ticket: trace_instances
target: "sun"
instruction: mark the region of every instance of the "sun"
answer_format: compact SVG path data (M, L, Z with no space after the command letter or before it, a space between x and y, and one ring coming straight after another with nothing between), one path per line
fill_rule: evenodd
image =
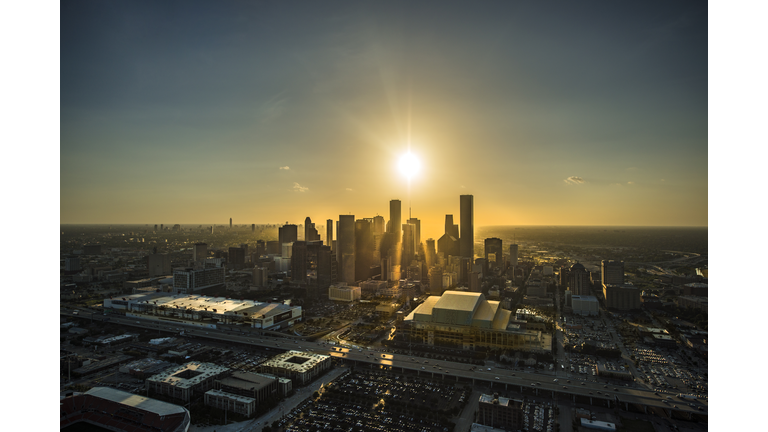
M403 174L409 179L416 175L420 171L421 164L419 160L416 156L409 152L401 157L398 165L401 172Z

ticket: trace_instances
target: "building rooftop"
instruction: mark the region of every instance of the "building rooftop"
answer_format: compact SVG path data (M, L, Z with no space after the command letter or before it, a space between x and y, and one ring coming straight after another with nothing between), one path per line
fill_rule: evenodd
M234 400L243 403L251 403L256 402L254 398L238 395L230 393L220 390L213 389L206 392L206 394L213 395L211 396L225 397L231 400Z
M250 391L259 389L267 386L276 381L276 376L254 373L237 371L230 376L218 380L218 382L225 386L239 388Z
M310 370L317 365L330 357L325 355L292 350L276 356L261 365L264 367L275 367L302 373Z
M190 388L195 386L206 380L229 370L230 369L210 363L194 362L190 362L175 368L172 368L148 378L149 381L155 381L164 382L182 388Z
M480 303L485 299L482 293L450 291L445 291L434 307L436 308L470 312L468 311L475 311Z
M84 394L94 396L99 398L126 405L163 416L178 414L184 414L185 411L183 407L165 402L137 395L123 391L106 387L94 387Z

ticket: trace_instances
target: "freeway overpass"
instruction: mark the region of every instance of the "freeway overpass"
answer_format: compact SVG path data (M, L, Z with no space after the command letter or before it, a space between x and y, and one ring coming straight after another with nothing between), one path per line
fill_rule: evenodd
M707 416L707 402L696 401L693 407L688 405L692 401L658 395L651 391L577 379L558 378L555 382L553 375L494 367L484 367L469 365L464 363L430 359L402 354L395 354L358 347L337 346L321 342L302 340L294 336L271 332L264 332L254 328L238 326L220 326L216 329L205 328L172 321L149 318L144 319L117 315L103 316L98 313L82 309L77 317L99 321L107 317L111 323L174 333L184 331L185 336L224 341L272 349L277 351L294 349L329 355L334 358L360 366L379 367L412 372L422 375L472 384L481 383L492 386L515 390L541 397L567 398L577 402L610 407L617 405L625 410L634 405L647 412L648 408L663 409L669 416L673 411L684 416L700 415ZM74 316L71 311L62 310L61 315Z

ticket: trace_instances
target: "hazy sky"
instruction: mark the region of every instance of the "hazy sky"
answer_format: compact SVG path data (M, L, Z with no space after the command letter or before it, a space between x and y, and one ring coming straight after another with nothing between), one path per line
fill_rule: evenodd
M708 225L707 2L424 2L239 2L73 1L61 3L61 223L229 223L301 223L309 215L317 224L350 213L358 217L389 216L389 199L401 199L406 220L409 201L414 216L422 219L423 237L440 237L445 213L459 220L459 194L474 194L475 225ZM397 169L398 158L410 148L421 159L422 171L409 183Z

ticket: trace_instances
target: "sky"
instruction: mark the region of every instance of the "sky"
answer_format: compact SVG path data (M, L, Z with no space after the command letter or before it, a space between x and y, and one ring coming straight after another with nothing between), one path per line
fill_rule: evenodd
M473 194L475 226L525 225L708 226L708 14L706 2L492 2L236 2L73 1L60 3L60 223L225 224L302 223L307 215L319 225L342 214L389 219L389 200L402 200L404 221L409 213L422 220L422 237L440 238L446 213L459 220L459 195ZM421 161L421 171L409 178L398 171L398 159L409 151Z

